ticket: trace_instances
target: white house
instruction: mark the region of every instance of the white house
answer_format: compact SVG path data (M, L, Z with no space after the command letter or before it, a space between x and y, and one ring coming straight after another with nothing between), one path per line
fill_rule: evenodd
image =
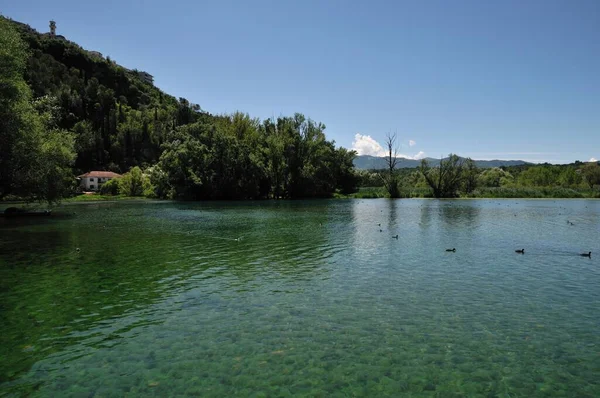
M98 191L105 182L113 178L118 178L122 177L121 175L113 172L107 171L92 171L85 174L81 175L77 177L80 181L80 185L84 190L91 191Z

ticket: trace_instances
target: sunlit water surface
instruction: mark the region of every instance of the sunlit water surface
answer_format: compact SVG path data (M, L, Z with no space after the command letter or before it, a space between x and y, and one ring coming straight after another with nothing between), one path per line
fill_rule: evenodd
M0 395L81 396L290 396L397 396L403 394L442 396L600 396L600 201L568 200L449 200L379 200L205 203L144 202L63 205L52 217L27 220L0 220ZM579 253L593 251L591 258L580 257ZM514 252L524 247L524 256Z

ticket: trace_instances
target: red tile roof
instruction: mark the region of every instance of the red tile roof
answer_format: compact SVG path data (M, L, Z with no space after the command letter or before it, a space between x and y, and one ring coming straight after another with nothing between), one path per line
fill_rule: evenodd
M93 171L86 173L79 176L77 177L80 178L92 177L99 178L115 178L122 177L122 175L113 172L107 171Z

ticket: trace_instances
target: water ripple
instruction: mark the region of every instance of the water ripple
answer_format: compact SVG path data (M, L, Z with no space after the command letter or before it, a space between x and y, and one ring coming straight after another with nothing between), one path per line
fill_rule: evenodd
M45 223L4 226L0 231L0 393L53 395L191 395L228 396L261 393L268 395L392 395L405 394L533 396L555 395L599 396L597 380L600 314L600 267L596 256L581 258L580 252L599 253L600 207L596 201L524 201L344 200L332 201L236 203L152 203L68 206L74 216ZM89 228L102 213L102 228ZM524 255L513 252L525 247Z

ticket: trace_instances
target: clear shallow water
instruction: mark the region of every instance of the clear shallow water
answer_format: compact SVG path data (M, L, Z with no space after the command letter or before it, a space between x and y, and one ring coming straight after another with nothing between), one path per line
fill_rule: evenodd
M41 220L0 220L0 394L54 396L247 396L371 396L424 395L448 397L456 395L596 397L600 391L600 201L508 200L485 201L385 200L336 200L322 201L211 203L174 203L170 202L78 204L62 206L63 215ZM592 259L577 255L592 250ZM525 256L513 252L525 247Z

